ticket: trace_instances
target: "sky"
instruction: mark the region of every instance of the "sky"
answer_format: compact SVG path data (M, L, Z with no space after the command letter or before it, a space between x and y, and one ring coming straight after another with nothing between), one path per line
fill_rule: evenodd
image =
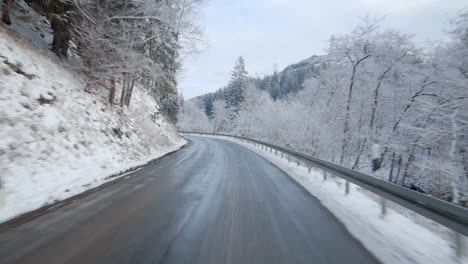
M414 41L420 45L427 45L432 42L446 39L446 32L449 28L449 22L460 10L468 8L467 0L272 0L208 0L198 23L204 28L207 44L201 53L185 59L179 79L179 88L186 100L206 93L213 92L227 84L236 59L241 55L245 58L247 70L251 76L262 76L272 73L277 66L278 70L316 54L324 54L328 40L332 34L344 34L350 32L360 21L365 16L385 17L381 27L395 29L414 36Z

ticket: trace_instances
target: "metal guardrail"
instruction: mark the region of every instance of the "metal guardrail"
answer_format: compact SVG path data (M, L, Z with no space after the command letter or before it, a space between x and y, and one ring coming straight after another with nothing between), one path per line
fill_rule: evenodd
M468 237L468 209L456 205L400 186L380 179L373 176L343 167L311 156L269 143L253 139L231 135L180 131L180 133L230 137L269 148L272 150L279 151L296 159L301 161L310 168L310 166L321 168L324 172L328 172L338 176L363 188L426 217L458 233Z

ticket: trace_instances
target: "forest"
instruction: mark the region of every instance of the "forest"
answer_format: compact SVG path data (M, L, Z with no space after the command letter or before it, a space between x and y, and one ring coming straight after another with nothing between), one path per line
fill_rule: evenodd
M135 85L143 86L157 102L162 113L172 121L176 123L180 100L177 89L177 75L184 57L198 51L198 45L204 33L195 22L201 8L204 4L204 0L98 0L24 0L36 12L45 16L53 38L50 48L58 56L74 71L87 77L87 90L99 89L107 91L109 105L129 106ZM23 1L3 0L2 7L2 21L7 25L15 24L10 15L11 10L19 9L19 13L25 10L20 8Z
M330 36L325 54L311 58L262 78L249 77L245 60L241 56L235 63L230 82L217 92L185 101L179 115L178 125L181 130L234 134L262 140L280 145L357 170L370 173L373 146L379 146L382 163L381 177L386 180L455 203L467 206L468 194L468 11L461 11L453 20L447 33L447 41L431 44L424 48L416 44L413 37L392 29L383 28L381 19L367 17L349 33Z

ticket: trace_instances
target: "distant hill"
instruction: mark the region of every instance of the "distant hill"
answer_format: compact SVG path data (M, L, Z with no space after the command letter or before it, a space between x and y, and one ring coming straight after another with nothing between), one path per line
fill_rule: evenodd
M289 65L281 71L259 78L251 78L256 84L259 89L268 91L274 100L278 100L287 97L289 94L296 93L303 88L302 84L306 79L315 77L319 74L320 70L324 66L325 56L313 55L313 56L294 64ZM208 116L212 117L212 106L214 101L220 100L224 100L224 96L227 92L227 88L220 88L218 91L199 96L189 100L194 101L203 109Z
M288 66L281 72L289 72L306 69L319 69L322 64L323 64L324 60L324 56L314 55L309 58L294 64Z

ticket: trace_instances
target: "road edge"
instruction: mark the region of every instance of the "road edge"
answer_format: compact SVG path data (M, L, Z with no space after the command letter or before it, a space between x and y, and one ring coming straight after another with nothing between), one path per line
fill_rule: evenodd
M123 171L109 175L104 180L108 180L97 186L62 200L54 202L28 212L18 215L7 221L0 223L0 234L4 233L9 230L15 228L31 221L44 215L48 214L84 198L92 194L116 184L130 176L138 170L145 167L159 162L165 158L185 148L191 144L190 140L183 138L187 142L176 149L166 153L159 157L137 166L133 166Z

